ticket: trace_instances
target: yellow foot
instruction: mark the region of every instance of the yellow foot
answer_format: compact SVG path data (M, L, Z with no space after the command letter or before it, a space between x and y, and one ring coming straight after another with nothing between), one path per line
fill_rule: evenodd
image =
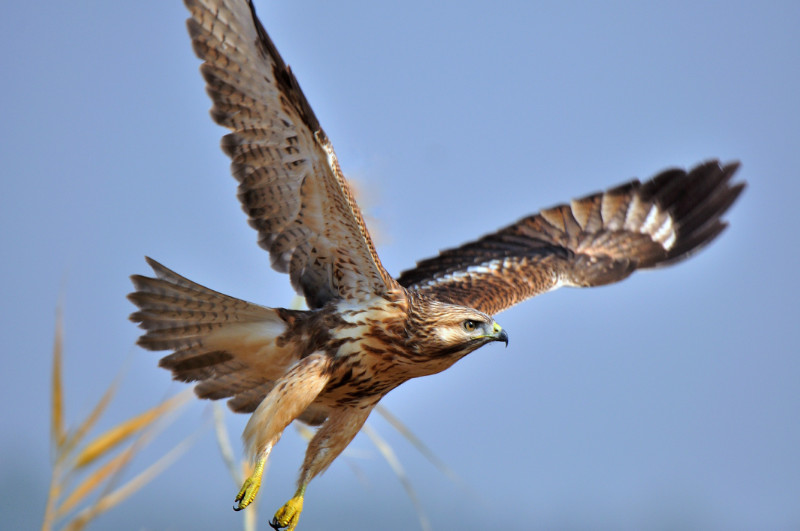
M292 531L296 528L303 506L303 498L304 494L299 490L297 494L280 508L276 513L270 524L272 528L277 530L284 529L288 531Z
M234 506L234 511L239 511L247 507L254 499L259 490L266 460L266 457L259 459L252 475L246 479L236 497L234 501L238 503L238 506Z

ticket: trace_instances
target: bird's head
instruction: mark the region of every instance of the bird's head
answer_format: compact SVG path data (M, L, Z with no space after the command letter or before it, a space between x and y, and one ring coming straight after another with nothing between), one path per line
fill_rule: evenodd
M471 308L430 300L426 300L416 304L411 316L413 322L411 331L418 355L426 359L426 364L431 365L431 370L428 374L446 369L456 361L487 343L498 341L508 344L508 334L491 316Z

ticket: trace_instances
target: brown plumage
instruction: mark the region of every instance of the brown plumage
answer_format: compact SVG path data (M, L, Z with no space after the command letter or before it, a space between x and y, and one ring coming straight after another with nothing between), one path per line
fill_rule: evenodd
M221 294L190 281L148 258L156 277L132 276L135 290L128 298L140 309L130 317L145 330L138 343L146 349L173 351L159 362L179 380L198 383L194 390L201 398L226 399L233 411L252 413L243 437L256 468L235 499L242 510L256 496L265 462L286 426L295 419L321 426L308 446L295 496L276 513L273 526L295 528L308 482L328 467L360 429L373 407L385 394L409 379L442 371L467 354L492 341L507 342L508 336L490 316L530 297L563 286L595 286L621 281L637 269L658 267L682 260L714 239L727 225L720 219L742 191L744 183L730 184L738 165L707 162L690 171L668 170L642 184L636 181L532 215L484 237L421 262L395 279L384 270L330 143L294 77L248 3L243 0L185 0L191 14L187 24L213 104L212 119L231 130L222 140L222 148L232 159L231 171L239 183L238 196L262 247L269 251L274 269L288 273L295 289L307 299L308 311L264 307Z
M622 280L636 270L670 265L686 258L710 242L727 227L721 218L743 190L745 183L729 184L740 164L734 162L721 167L717 161L709 161L687 172L679 169L666 170L643 184L637 180L561 205L542 211L460 247L443 251L436 257L419 262L416 268L403 272L397 281L408 289L452 303L473 307L490 314L495 314L526 299L562 286L588 287L608 284Z

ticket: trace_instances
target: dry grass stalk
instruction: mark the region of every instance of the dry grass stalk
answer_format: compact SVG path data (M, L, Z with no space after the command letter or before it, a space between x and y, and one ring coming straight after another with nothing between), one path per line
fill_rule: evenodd
M52 370L51 437L53 448L53 469L42 526L42 531L51 531L57 522L76 510L95 491L103 489L97 499L89 503L70 520L63 522L63 529L74 531L82 530L97 516L117 505L145 485L176 459L193 441L195 436L189 437L137 476L114 489L123 471L138 452L154 436L170 415L188 402L192 395L189 389L108 430L82 446L85 437L95 425L110 402L117 387L117 380L112 382L92 411L74 430L67 430L64 411L64 390L62 374L63 358L63 323L60 309L56 315ZM87 474L75 487L74 480L79 473ZM88 470L109 455L108 461L93 470Z
M431 531L432 528L429 520L424 512L422 505L406 473L392 448L369 424L365 424L362 428L362 432L367 435L390 466L400 481L413 504L422 528L425 531Z

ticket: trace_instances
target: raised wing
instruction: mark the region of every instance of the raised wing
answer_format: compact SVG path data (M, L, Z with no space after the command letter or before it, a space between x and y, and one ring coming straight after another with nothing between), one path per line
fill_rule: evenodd
M291 71L285 64L257 17L253 5L240 0L184 0L192 15L187 22L195 53L205 62L200 66L213 104L211 115L216 122L233 131L222 139L222 148L232 159L231 171L239 183L238 196L251 224L259 233L259 244L270 252L272 264L276 270L289 273L293 287L305 297L309 307L316 308L333 298L359 298L383 291L394 282L381 265L359 209L338 165L333 149Z
M687 172L679 169L666 170L643 184L636 180L609 190L542 211L477 240L442 252L436 257L419 262L416 268L403 272L397 280L402 286L447 302L473 307L493 315L526 299L562 286L590 287L617 282L629 276L634 270L668 265L684 259L713 240L728 225L720 219L743 190L745 183L729 184L740 164L733 163L722 166L716 161L710 161Z

